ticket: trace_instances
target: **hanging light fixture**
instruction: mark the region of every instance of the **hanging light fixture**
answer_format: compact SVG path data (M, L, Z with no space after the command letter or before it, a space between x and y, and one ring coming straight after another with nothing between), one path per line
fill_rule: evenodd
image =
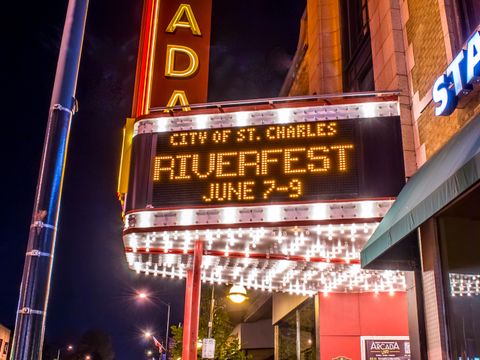
M227 297L233 302L238 304L244 302L247 298L248 300L247 293L247 292L244 286L240 285L233 285L231 288Z

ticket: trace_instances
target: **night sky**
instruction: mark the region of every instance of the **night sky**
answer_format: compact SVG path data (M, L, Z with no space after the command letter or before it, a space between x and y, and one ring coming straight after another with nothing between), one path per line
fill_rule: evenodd
M144 342L141 337L142 328L164 328L166 311L147 304L139 305L131 299L136 289L149 289L164 301L172 303L172 324L182 322L184 285L181 281L147 278L128 270L121 240L121 209L116 197L116 186L124 120L130 114L142 7L142 0L91 0L77 92L80 112L74 117L71 133L47 322L46 342L53 347L74 343L85 330L95 328L105 330L112 338L117 359L143 359ZM8 2L9 11L2 6L3 20L1 60L3 121L1 182L3 195L1 211L3 223L0 239L0 323L13 329L35 190L56 64L67 4L67 0L31 1ZM305 8L305 0L214 0L209 93L209 101L231 100L277 96L297 45L300 18Z

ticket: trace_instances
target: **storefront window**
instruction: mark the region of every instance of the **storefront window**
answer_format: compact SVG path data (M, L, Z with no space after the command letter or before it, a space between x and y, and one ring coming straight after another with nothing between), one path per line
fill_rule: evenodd
M313 298L306 301L296 309L291 312L278 323L278 343L276 344L280 360L314 360L316 357L315 342L316 344L315 333L315 309L314 300Z
M445 289L448 337L451 359L472 360L480 360L480 212L478 206L480 199L480 188L447 210L439 219L440 241Z

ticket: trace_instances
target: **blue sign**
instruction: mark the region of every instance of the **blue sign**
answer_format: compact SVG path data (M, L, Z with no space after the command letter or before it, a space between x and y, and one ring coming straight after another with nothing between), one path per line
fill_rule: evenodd
M480 75L480 31L477 30L470 38L467 43L466 48L461 51L450 64L445 71L436 81L433 87L432 92L433 101L438 104L435 110L435 115L440 116L447 116L451 114L457 106L459 96L469 93L473 88L474 82L478 82Z

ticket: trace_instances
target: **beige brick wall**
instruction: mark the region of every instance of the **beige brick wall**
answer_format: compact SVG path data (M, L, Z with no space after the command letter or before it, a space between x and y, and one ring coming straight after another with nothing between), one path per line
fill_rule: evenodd
M407 40L413 49L415 64L412 69L411 74L414 92L419 92L420 99L430 92L432 86L438 76L438 69L446 69L447 61L439 5L437 0L407 0L409 17L406 26Z
M470 95L464 109L457 109L450 117L438 117L434 115L434 104L431 98L431 90L435 81L446 69L449 63L455 55L455 49L458 49L461 42L456 25L453 4L450 0L399 0L401 5L402 24L406 43L407 74L410 85L410 94L412 101L412 111L417 158L419 165L430 158L476 114L480 113L479 103L480 95Z
M459 109L450 117L435 117L431 97L431 88L437 77L444 72L459 44L451 0L368 0L373 65L376 91L398 90L400 94L400 107L406 176L409 177L442 146L475 114L479 113L479 95L470 96L470 103L463 109ZM304 44L308 47L302 61L297 65L298 69L288 95L320 94L342 92L342 73L340 31L340 7L339 0L307 0L307 12L305 28Z
M417 167L415 149L414 132L412 118L409 82L407 74L406 56L404 42L404 36L401 19L400 0L369 0L368 4L371 38L372 54L372 58L374 73L375 87L376 91L391 90L400 91L400 112L405 168L406 177L410 177L416 171Z
M418 128L420 139L425 146L426 158L428 159L431 157L444 145L474 116L480 113L480 93L469 97L469 101L463 109L457 109L451 116L445 117L439 117L434 115L434 104L430 103L421 114L418 120Z
M342 69L340 39L340 15L339 0L307 0L307 33L308 49L306 55L308 67L309 94L322 94L340 92L342 91Z

